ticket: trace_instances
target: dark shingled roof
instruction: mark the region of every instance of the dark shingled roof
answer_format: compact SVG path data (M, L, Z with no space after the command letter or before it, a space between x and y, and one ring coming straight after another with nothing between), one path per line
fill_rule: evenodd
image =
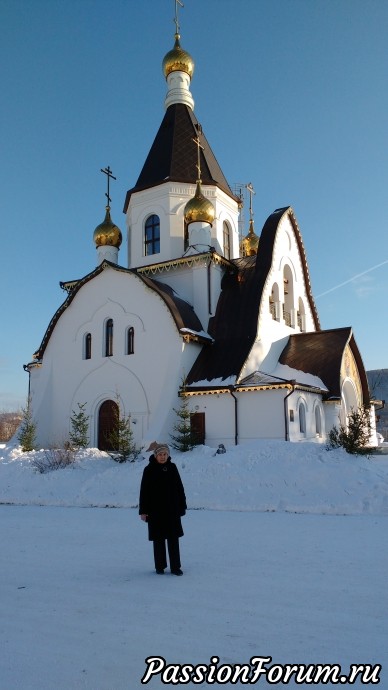
M159 185L169 181L189 183L194 183L197 176L197 148L193 141L198 135L202 148L200 154L201 177L203 185L216 185L231 197L235 198L208 142L191 108L183 104L172 104L167 110L135 186L127 192L124 208L126 214L130 198L132 193Z
M345 349L348 343L356 362L361 381L364 402L369 401L369 392L366 374L362 360L350 326L336 329L291 335L279 359L280 363L296 370L315 375L321 379L329 391L327 397L340 398L341 372L342 359Z
M195 332L199 332L203 331L203 327L192 306L177 295L171 287L165 284L141 274L137 274L146 285L156 292L164 301L168 307L175 321L178 330L185 328Z
M202 325L195 313L192 306L179 297L170 287L159 282L142 275L137 274L135 270L118 266L108 261L103 261L98 267L81 279L74 282L74 287L69 293L67 298L58 309L51 320L39 348L33 355L35 359L41 359L56 325L61 315L70 305L77 294L84 285L92 280L108 267L113 269L133 276L140 280L149 288L158 294L160 298L164 301L170 312L179 331L184 328L199 332L203 330ZM61 283L63 287L67 283Z
M312 295L305 253L301 236L294 214L290 206L277 210L267 219L261 232L258 254L247 258L232 260L235 269L224 276L222 283L222 290L214 317L210 319L208 331L214 340L213 344L204 346L187 377L187 385L194 384L199 381L228 378L232 376L238 377L253 345L257 335L258 319L263 289L272 265L272 258L277 229L283 216L288 214L294 229L300 252L309 304L311 308L316 328L320 328L318 316Z

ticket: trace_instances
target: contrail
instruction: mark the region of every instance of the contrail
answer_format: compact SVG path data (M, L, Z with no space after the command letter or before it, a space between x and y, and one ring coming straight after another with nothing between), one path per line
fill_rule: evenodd
M343 282L334 287L333 287L317 296L317 298L319 298L332 292L352 282L358 278L388 263L388 259L362 272Z

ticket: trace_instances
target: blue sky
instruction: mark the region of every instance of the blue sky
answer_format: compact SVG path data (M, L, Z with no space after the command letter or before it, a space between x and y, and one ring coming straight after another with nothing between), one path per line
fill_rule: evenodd
M195 112L230 184L252 182L256 192L254 199L255 227L257 234L272 210L291 204L299 221L322 329L352 325L366 368L388 368L388 236L387 232L388 204L388 123L387 56L388 3L383 0L186 0L180 15L182 46L192 54L196 66L191 88L195 103ZM122 210L126 192L136 181L164 113L165 82L161 70L162 59L173 44L174 0L0 0L1 44L0 174L1 230L0 410L13 409L26 402L29 378L22 368L38 347L52 316L65 297L58 282L82 277L96 266L96 251L92 240L94 228L104 219L106 185L100 168L110 165L118 181L111 184L112 219L125 231L125 220ZM126 247L124 242L118 262L126 265Z

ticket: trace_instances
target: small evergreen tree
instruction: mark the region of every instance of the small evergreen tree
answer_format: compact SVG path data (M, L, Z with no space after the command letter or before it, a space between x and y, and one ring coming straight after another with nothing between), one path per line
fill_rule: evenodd
M77 403L78 407L78 412L73 410L70 420L71 429L69 434L70 444L74 449L87 448L89 444L89 416L86 415L85 411L86 403Z
M329 433L328 448L334 448L343 447L348 453L353 454L362 453L369 441L371 433L370 408L365 405L355 410L353 408L348 417L346 426L342 424L338 427L334 426Z
M121 463L126 462L129 460L134 462L141 452L141 448L137 447L133 439L133 433L130 424L130 416L126 417L121 411L119 398L117 396L116 400L117 404L114 421L113 429L109 435L108 439L111 449L108 453L114 460Z
M28 399L26 407L22 409L22 419L21 424L18 435L18 439L21 445L23 452L28 452L34 450L36 441L36 423L33 421L31 407L30 403L30 399Z
M177 416L177 420L173 427L174 434L170 434L172 447L178 451L185 452L192 450L198 444L198 440L191 427L191 414L189 410L189 402L186 396L181 395L180 400L180 407L177 409L173 408L173 409ZM186 380L183 378L181 389L183 393L185 390L186 384Z

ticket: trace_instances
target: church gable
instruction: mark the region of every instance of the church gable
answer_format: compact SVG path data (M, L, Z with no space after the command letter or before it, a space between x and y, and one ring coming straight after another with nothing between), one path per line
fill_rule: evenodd
M64 289L68 289L69 295L53 316L45 333L40 346L33 356L34 360L41 360L54 331L61 317L68 309L80 292L83 287L98 279L103 271L110 270L119 274L123 274L129 279L138 280L145 285L145 290L150 289L163 301L170 313L178 331L187 339L187 332L199 333L203 330L201 324L192 307L182 299L169 287L147 277L139 275L134 271L120 267L105 261L94 270L83 278L79 280L60 284ZM117 302L128 303L131 295L125 296L125 290ZM99 295L98 284L94 282L95 288L92 294ZM102 295L104 304L107 295ZM88 310L92 308L89 303ZM130 291L130 284L127 289Z
M267 325L268 318L280 324L299 331L319 330L319 319L312 292L306 256L301 234L292 207L277 209L266 221L261 234L257 258L256 269L262 276L262 285L260 311L260 318L265 321L259 324L259 332L261 325Z
M319 320L312 294L306 257L299 228L291 208L282 208L272 213L264 225L260 238L257 255L233 260L234 268L225 274L215 315L209 322L209 332L215 343L210 347L205 346L189 374L188 381L193 384L200 381L223 380L231 377L236 380L262 368L262 363L266 363L264 370L270 373L275 365L281 350L274 349L273 356L268 356L274 345L296 331L319 329Z
M357 390L358 405L369 402L369 391L365 371L357 345L350 327L294 335L290 337L279 359L279 366L276 370L279 376L284 375L287 367L295 372L305 372L319 377L324 383L328 391L326 397L330 399L341 399L342 386L347 379L352 380Z

